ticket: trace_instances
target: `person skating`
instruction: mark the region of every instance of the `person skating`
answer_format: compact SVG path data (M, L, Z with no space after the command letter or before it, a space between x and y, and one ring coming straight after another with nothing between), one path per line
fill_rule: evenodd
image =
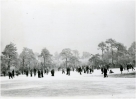
M39 69L38 72L38 78L41 78L41 74Z
M32 70L31 68L30 72L31 78L32 76Z
M43 75L43 70L41 68L41 77L45 77Z
M67 71L67 75L71 76L70 75L70 68L68 66Z
M12 74L9 70L8 75L9 75L9 79L12 78L13 80Z
M127 66L127 71L129 72L130 65L128 63Z
M81 67L79 67L79 71L80 75L82 75L82 71Z
M36 76L36 69L34 67L34 76Z
M108 68L104 67L104 78L109 76L107 74L107 69Z
M12 72L12 77L14 77L14 69Z
M93 71L92 70L91 65L89 69L90 70L90 74L92 74Z
M123 67L120 63L120 69L122 75Z
M55 72L53 68L51 71L51 76L55 76L54 75Z
M26 75L28 78L28 70L26 70Z
M89 68L90 67L86 66L86 71L88 75L89 72Z
M68 66L66 69L66 75L68 75Z

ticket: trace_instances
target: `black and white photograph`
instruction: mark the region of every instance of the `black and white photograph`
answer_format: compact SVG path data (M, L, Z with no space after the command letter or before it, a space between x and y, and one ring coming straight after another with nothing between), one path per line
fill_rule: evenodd
M3 99L136 99L136 76L135 54L136 50L135 29L135 0L0 0L0 37L0 98Z

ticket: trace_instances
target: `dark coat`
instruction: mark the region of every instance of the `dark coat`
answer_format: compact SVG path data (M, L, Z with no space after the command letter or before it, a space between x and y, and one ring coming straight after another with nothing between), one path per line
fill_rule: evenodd
M51 76L54 76L54 69L52 69L51 72Z
M120 71L123 71L123 67L124 66L120 65Z

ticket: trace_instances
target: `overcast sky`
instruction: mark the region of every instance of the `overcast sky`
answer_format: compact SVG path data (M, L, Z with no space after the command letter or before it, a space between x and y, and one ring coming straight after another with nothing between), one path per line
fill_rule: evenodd
M34 53L35 52L41 53L42 48L46 47L53 55L56 51L60 53L63 48L69 48L73 50L78 50L81 54L83 51L87 51L93 54L100 52L97 48L99 43L107 39L112 38L119 42L123 43L125 46L129 47L134 40L135 28L135 4L134 0L96 0L2 0L1 5L1 31L2 35L1 40L1 50L3 51L6 45L12 42L16 44L17 50L19 53L22 51L23 47L27 47L33 49Z

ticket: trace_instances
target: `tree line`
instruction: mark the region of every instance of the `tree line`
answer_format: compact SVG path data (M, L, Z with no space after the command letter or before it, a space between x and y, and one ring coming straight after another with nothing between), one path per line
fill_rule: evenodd
M10 70L11 68L15 68L15 69L20 71L23 73L25 69L29 69L30 70L35 68L36 69L41 69L50 68L48 69L54 68L58 68L75 67L83 65L91 65L95 68L102 64L106 64L110 63L111 65L111 67L118 67L120 63L121 64L125 65L130 62L134 64L135 64L135 51L136 51L135 47L136 43L134 41L128 49L121 43L118 42L112 39L106 39L108 40L99 43L98 46L98 50L101 50L102 53L100 54L94 54L94 55L88 52L83 52L83 54L80 58L78 50L71 50L70 48L66 48L64 49L59 53L56 52L54 55L50 54L49 50L45 48L42 49L40 54L38 53L34 53L33 50L28 48L24 47L21 53L19 54L17 53L17 49L14 43L11 43L5 46L5 48L1 55L1 72Z

